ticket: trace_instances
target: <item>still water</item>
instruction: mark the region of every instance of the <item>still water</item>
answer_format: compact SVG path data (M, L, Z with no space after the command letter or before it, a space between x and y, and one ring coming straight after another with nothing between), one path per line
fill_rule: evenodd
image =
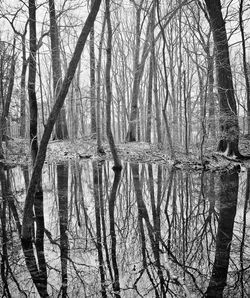
M188 172L177 170L160 165L125 163L121 172L113 172L111 163L83 162L71 161L66 164L45 165L43 173L43 206L38 213L34 207L34 219L33 238L31 243L21 242L21 233L24 203L30 172L27 167L18 167L11 169L0 168L1 188L0 198L1 232L1 273L0 292L3 297L204 297L248 297L250 282L250 221L249 204L250 170L241 171L237 168L226 172Z

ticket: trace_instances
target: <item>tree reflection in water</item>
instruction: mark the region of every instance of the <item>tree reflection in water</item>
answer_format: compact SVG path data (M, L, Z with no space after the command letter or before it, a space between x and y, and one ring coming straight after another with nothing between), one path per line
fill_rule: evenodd
M61 270L61 281L62 283L60 293L61 291L61 297L63 298L67 297L68 277L67 271L68 255L69 246L67 233L68 227L68 164L58 164L57 167L57 182L58 196L59 214L60 244L60 248Z
M230 256L230 252L233 233L234 222L236 211L239 182L238 166L229 171L223 172L220 175L219 188L220 186L219 197L219 212L218 227L216 239L216 245L215 258L213 267L212 274L206 294L206 297L223 297L223 291L226 285L227 276Z
M7 297L44 297L48 296L57 297L220 297L238 297L247 297L247 285L250 279L248 258L250 242L249 229L249 171L238 173L237 169L222 173L177 171L161 165L143 164L124 164L122 172L113 172L109 163L100 163L95 160L91 163L74 161L69 164L49 166L44 172L43 183L45 205L40 215L45 217L45 236L44 254L47 267L40 267L35 242L29 243L30 251L25 245L26 266L23 255L20 236L23 207L22 195L28 175L20 169L1 169L1 200L0 204L1 220L1 294ZM35 224L33 236L39 235Z

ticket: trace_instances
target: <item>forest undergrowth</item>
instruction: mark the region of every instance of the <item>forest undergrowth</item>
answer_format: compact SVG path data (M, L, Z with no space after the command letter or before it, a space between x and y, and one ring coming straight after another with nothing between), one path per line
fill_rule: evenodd
M181 146L175 146L176 159L172 161L168 148L157 144L150 144L146 142L127 142L117 144L117 148L118 154L123 162L144 163L157 163L184 169L200 170L204 169L213 170L229 169L237 163L245 167L250 167L249 161L241 162L233 158L225 157L216 153L216 141L207 141L203 148L203 155L201 155L201 148L198 144L189 148L188 155ZM50 141L47 151L46 160L47 163L62 163L71 160L77 160L83 162L87 160L112 160L112 156L107 142L103 143L104 154L98 154L96 140L83 138L82 139L58 141ZM4 164L12 166L31 163L30 146L28 140L16 138L7 141L4 147L6 159L4 160ZM242 154L246 155L250 155L250 140L241 137L239 147Z

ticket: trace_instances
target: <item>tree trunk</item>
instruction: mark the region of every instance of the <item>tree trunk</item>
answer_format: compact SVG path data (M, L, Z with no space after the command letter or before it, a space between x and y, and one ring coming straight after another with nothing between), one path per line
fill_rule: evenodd
M10 69L8 74L9 80L8 88L6 98L2 97L2 108L3 106L2 112L0 116L0 125L1 123L0 132L0 159L4 159L4 154L2 145L3 137L6 135L7 121L8 116L9 112L10 103L11 101L14 84L15 70L16 59L15 58L15 40L14 38L13 47L13 53L12 53Z
M134 75L132 91L131 108L129 120L129 125L127 134L126 139L127 141L132 142L136 141L136 130L138 119L138 101L140 86L141 75L142 76L141 66L139 62L140 43L141 39L140 37L141 27L140 19L141 13L141 7L142 3L140 3L140 5L136 12L136 41L134 59L133 64L134 62Z
M90 90L91 116L91 135L92 133L95 137L96 131L96 89L95 70L95 52L94 35L95 37L94 30L94 25L93 25L90 31L89 49L90 59ZM94 0L91 0L91 7L93 4Z
M239 129L237 111L232 78L232 75L229 57L229 50L226 31L225 24L222 14L220 0L209 1L211 0L205 0L209 15L216 51L215 57L216 61L217 83L218 88L220 112L220 131L221 135L217 150L224 153L229 156L234 155L238 157L242 157L238 150L239 134Z
M106 17L108 33L107 42L107 52L106 73L106 92L107 96L106 105L106 128L107 136L112 154L114 161L114 168L117 169L121 169L122 167L120 159L117 153L117 151L114 140L113 135L111 128L111 108L112 96L111 81L110 77L111 67L111 62L112 40L112 30L110 16L110 4L109 0L106 0Z
M101 69L102 53L102 49L104 37L106 20L106 16L104 16L101 33L98 51L98 60L97 67L96 72L97 70L97 83L96 98L97 102L96 107L96 122L97 142L97 152L102 154L105 153L102 145L102 141L101 139L102 135L101 120L101 89Z
M147 108L146 137L146 142L147 142L151 143L151 139L152 121L152 103L153 83L153 79L154 59L155 51L154 46L155 48L154 41L154 36L155 16L155 6L153 3L153 5L150 16L151 38L150 43L151 41L151 52L149 69L148 88Z
M70 85L73 78L79 61L90 30L94 22L100 6L102 0L96 0L93 5L91 10L86 20L85 24L79 37L77 42L73 56L71 60L65 77L63 81L61 89L58 95L54 105L48 118L47 124L44 131L40 144L39 149L36 160L34 165L32 174L30 182L25 201L23 220L22 235L23 239L28 239L32 236L31 232L33 220L30 216L34 203L35 195L37 186L39 182L43 166L45 160L47 147L55 122L66 97Z
M214 56L213 54L211 55L208 51L207 55L208 71L208 92L207 90L208 96L209 109L208 114L209 112L208 130L209 136L214 139L215 139L216 135L216 131L215 114L215 101L216 99L213 92L214 82Z
M62 75L60 55L59 40L59 34L57 25L56 20L55 7L54 0L49 0L50 23L50 29L51 47L52 63L53 79L53 83L54 99L56 99L58 95L62 85ZM64 106L63 106L59 114L58 118L56 122L56 138L60 139L64 139L68 138L68 131L66 121L66 112Z
M156 119L156 123L157 137L158 144L161 148L162 142L162 133L161 116L161 112L159 98L158 93L157 78L158 80L157 71L157 66L155 56L155 54L153 59L154 71L154 94L155 110L156 116L155 114Z
M166 40L165 34L164 32L164 28L161 23L160 18L160 9L158 1L157 3L157 13L159 25L163 40L163 45L162 49L163 61L164 74L165 84L165 99L164 106L162 111L165 124L166 127L167 137L169 145L171 157L173 159L175 159L175 153L172 141L171 133L169 125L169 123L166 112L169 95L168 79L167 72L167 68L165 56Z
M22 64L21 79L20 86L21 90L20 99L20 136L21 138L25 138L26 130L26 74L27 70L28 62L26 58L26 49L25 40L26 42L25 34L26 34L25 32L22 36Z
M29 12L30 40L29 42L30 46L29 66L28 89L29 102L30 116L30 141L31 153L33 164L37 154L38 149L37 132L37 117L38 113L36 93L35 86L36 88L36 53L37 49L36 38L36 8L34 0L29 0Z
M245 81L246 88L247 102L247 124L248 134L248 138L250 138L250 83L248 71L247 62L247 55L246 50L245 35L244 31L243 14L243 4L244 0L241 0L240 2L239 19L240 23L240 27L242 42L242 53L243 65Z
M216 247L215 258L213 267L212 274L209 284L205 297L218 298L223 297L223 291L226 284L229 263L230 255L230 251L232 240L233 234L234 220L236 212L238 190L239 184L239 178L238 169L237 167L228 172L226 171L220 175L220 201L219 210L218 229L216 237Z

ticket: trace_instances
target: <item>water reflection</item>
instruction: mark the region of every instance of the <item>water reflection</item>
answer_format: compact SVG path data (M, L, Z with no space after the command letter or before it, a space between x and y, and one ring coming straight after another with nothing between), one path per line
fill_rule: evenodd
M56 166L57 174L57 181L58 197L59 215L60 237L60 250L61 272L61 288L59 293L63 298L67 297L68 279L67 267L68 261L68 255L69 247L67 231L68 229L68 165L62 164Z
M250 170L239 173L237 168L227 172L217 173L210 172L192 173L178 171L160 165L142 164L124 164L122 172L113 172L111 164L94 161L89 163L73 161L69 164L57 165L48 165L43 174L43 199L34 209L34 238L26 244L20 238L25 192L28 176L27 168L6 169L0 166L1 191L1 285L0 290L3 297L165 297L247 297L247 291L250 280L249 267L249 200Z
M235 219L239 181L238 169L234 167L234 169L220 174L220 179L219 183L220 187L219 196L219 209L218 228L216 238L216 244L215 259L213 265L212 274L206 294L206 297L223 297L223 291L226 284L229 262L231 245L233 234L234 219Z

